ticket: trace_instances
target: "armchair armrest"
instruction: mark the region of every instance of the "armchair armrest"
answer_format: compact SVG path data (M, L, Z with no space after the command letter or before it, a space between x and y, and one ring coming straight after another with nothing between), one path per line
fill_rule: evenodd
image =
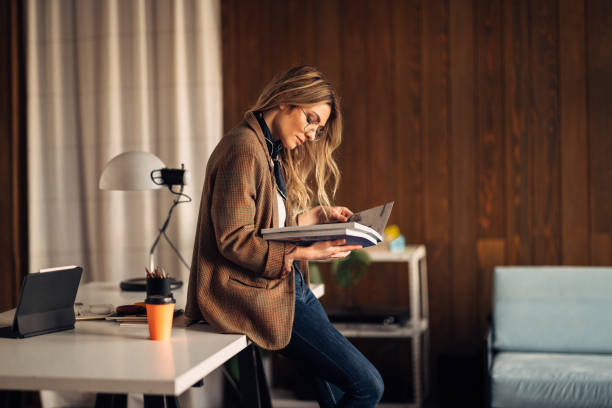
M482 342L482 357L483 365L482 370L483 386L484 390L483 394L484 402L484 407L491 407L491 373L493 362L494 353L493 346L493 324L490 322L484 338Z

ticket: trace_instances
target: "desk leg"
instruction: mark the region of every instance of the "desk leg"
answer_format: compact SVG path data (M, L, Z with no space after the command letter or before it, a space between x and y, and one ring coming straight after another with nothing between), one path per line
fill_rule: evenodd
M144 408L179 408L178 398L174 396L147 395L144 395Z
M96 403L95 408L127 408L127 394L108 394L98 393L96 396Z
M252 407L259 408L271 408L272 406L268 386L266 380L260 353L256 345L252 344L238 354L240 377L239 386L241 393L241 408L248 408Z
M10 391L0 390L0 408L20 408L24 406L23 401L23 393L20 391Z

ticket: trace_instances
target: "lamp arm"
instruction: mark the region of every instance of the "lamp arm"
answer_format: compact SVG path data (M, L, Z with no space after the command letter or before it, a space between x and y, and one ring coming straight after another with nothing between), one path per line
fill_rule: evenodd
M158 244L161 237L165 232L166 228L168 227L171 216L174 209L180 202L178 200L174 200L173 204L170 208L167 217L159 231L149 253L149 270L152 271L154 270L154 253L155 249Z
M174 209L178 204L191 202L193 200L188 195L183 193L184 186L181 185L179 191L174 191L171 186L172 185L168 186L169 191L177 197L173 200L173 204L170 208L167 217L162 226L159 230L159 232L150 250L149 255L149 269L152 273L155 267L154 262L154 252L157 245L162 235L164 235L174 250L181 259L187 268L189 269L189 266L183 261L182 257L178 251L170 241L165 233L165 231L169 224L170 219ZM182 201L181 197L186 198Z

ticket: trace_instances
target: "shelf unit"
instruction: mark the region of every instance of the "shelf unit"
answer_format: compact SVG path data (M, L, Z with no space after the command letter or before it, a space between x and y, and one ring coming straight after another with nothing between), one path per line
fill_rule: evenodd
M409 280L410 306L410 319L405 325L398 325L351 323L336 323L335 326L347 337L396 338L411 338L413 390L414 400L412 404L406 404L401 406L421 408L423 403L423 398L429 393L429 316L426 250L424 244L415 246L407 246L403 252L392 252L384 248L372 247L365 249L373 262L388 263L406 263Z

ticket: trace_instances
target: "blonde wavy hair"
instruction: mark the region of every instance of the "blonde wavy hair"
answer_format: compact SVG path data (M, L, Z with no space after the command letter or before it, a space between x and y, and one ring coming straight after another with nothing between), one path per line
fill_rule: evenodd
M282 149L280 155L287 188L287 194L288 206L293 216L302 211L311 207L316 191L316 202L324 207L332 205L327 190L331 192L332 199L335 195L340 181L340 173L337 165L332 155L334 151L341 143L342 131L342 119L339 99L335 91L323 74L314 67L302 65L292 68L276 77L264 87L255 105L250 108L247 112L265 111L276 108L281 104L285 104L293 108L302 107L310 107L323 103L329 104L331 108L331 113L321 136L314 141L306 143L297 147L292 150Z

